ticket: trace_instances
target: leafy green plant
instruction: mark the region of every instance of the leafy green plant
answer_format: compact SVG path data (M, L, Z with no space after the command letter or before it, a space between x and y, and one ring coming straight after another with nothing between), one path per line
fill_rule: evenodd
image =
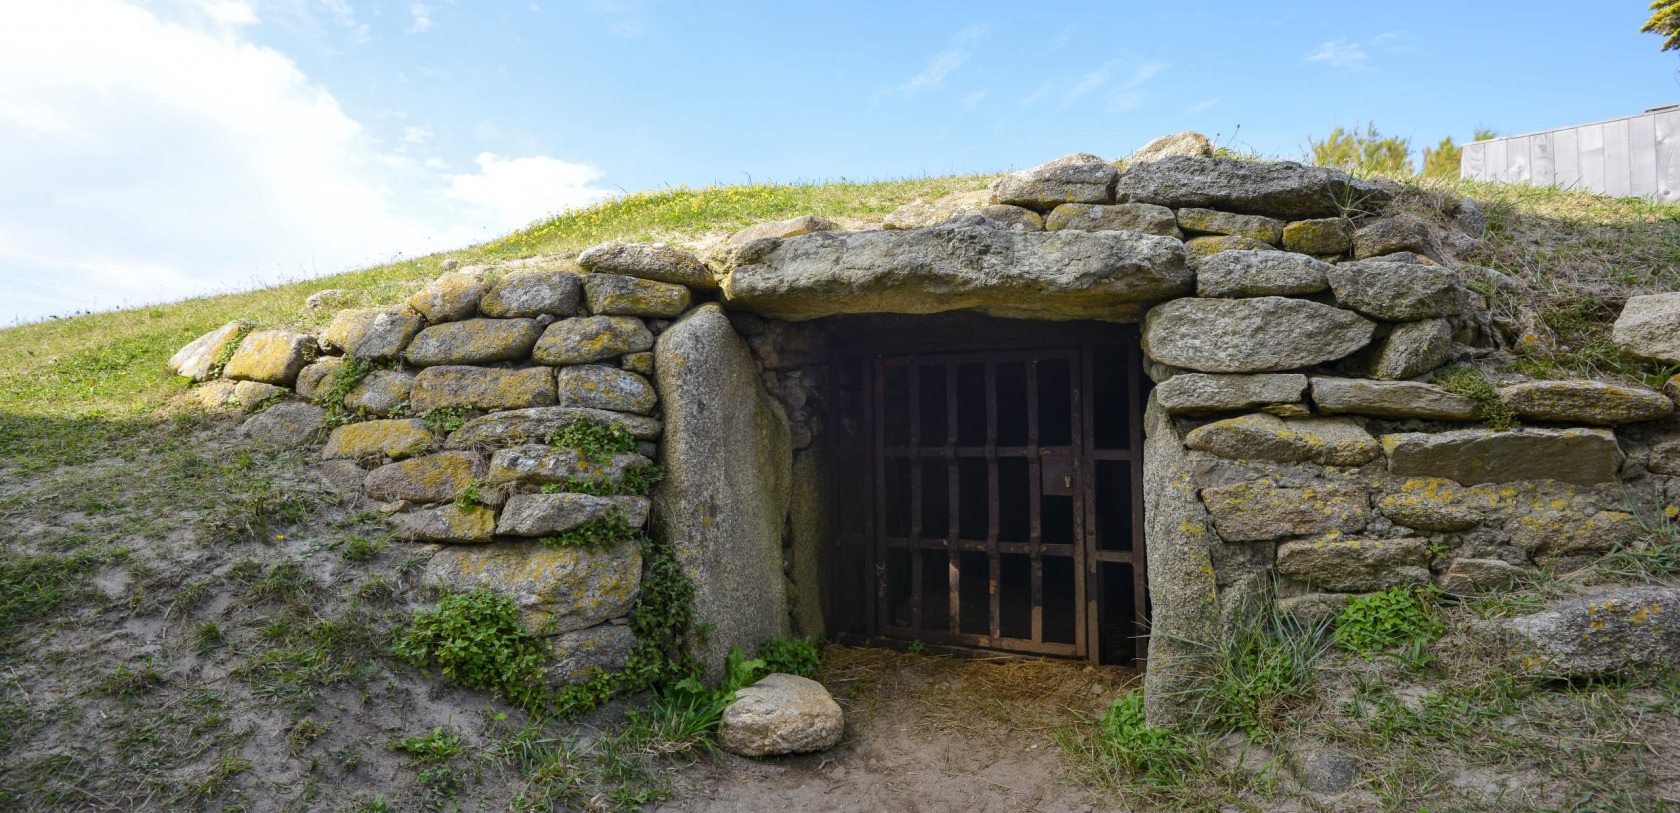
M625 542L636 540L642 537L641 529L632 526L620 511L609 510L605 518L591 521L559 534L541 538L539 542L550 547L577 547L595 550L609 548Z
M415 416L425 422L430 430L437 434L447 434L459 430L470 419L472 412L464 407L436 407L420 413Z
M461 735L449 731L443 727L437 727L424 736L406 738L388 743L388 747L405 752L423 762L439 762L446 761L465 752L464 740Z
M1496 389L1480 370L1466 365L1453 365L1435 373L1433 382L1450 392L1469 398L1477 403L1479 418L1491 428L1497 430L1507 430L1517 428L1520 424L1517 411L1500 400Z
M444 674L469 688L487 689L517 705L528 707L540 706L547 698L542 684L548 653L541 640L523 627L512 598L480 587L471 591L449 594L434 608L416 611L412 623L392 647L395 654L420 667L435 662Z
M648 496L663 478L665 474L663 467L656 465L647 465L627 469L622 480L618 482L569 479L562 483L546 483L542 488L542 493L559 493L564 492L586 494L601 496Z
M1059 746L1077 758L1087 776L1101 785L1132 785L1168 791L1183 784L1204 762L1204 754L1190 738L1148 724L1144 709L1144 697L1141 689L1134 689L1117 697L1094 723L1058 731L1054 737Z
M599 463L604 462L614 454L631 453L637 450L636 438L624 427L580 418L573 420L551 434L548 439L549 444L557 447L578 449L590 461Z
M328 422L334 425L341 425L359 420L362 416L358 414L352 414L346 404L346 398L375 368L374 363L368 359L358 356L346 355L342 364L331 372L331 382L315 399L316 403L326 409L328 416Z
M1322 140L1309 139L1310 153L1308 158L1313 165L1339 168L1351 174L1362 176L1374 175L1407 176L1414 174L1410 156L1410 139L1381 135L1372 122L1367 122L1363 133L1357 124L1350 130L1337 126Z
M822 649L810 640L799 638L777 638L761 646L758 653L758 659L764 662L767 672L791 674L814 679L822 668Z
M483 505L482 489L488 485L481 482L474 482L462 488L455 498L455 505L464 510L471 510Z
M1399 646L1421 647L1439 638L1446 630L1437 610L1438 588L1401 585L1382 592L1350 597L1348 605L1338 617L1334 638L1338 645L1368 660L1378 652Z

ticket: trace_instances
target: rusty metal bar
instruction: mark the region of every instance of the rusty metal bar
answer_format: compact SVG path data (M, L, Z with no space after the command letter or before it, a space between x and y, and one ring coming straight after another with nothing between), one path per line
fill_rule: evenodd
M986 453L988 485L988 521L986 547L988 574L988 591L989 635L994 640L1000 638L1001 624L1001 615L999 585L1001 564L999 548L999 484L996 448L998 416L996 382L996 363L988 360L985 364L985 384L987 419Z
M907 395L910 423L910 435L909 446L917 449L921 444L919 364L912 358L907 365ZM911 538L919 540L922 536L923 526L922 462L919 456L911 457L910 483L911 493ZM911 595L912 611L912 627L919 629L923 626L923 584L924 554L918 547L910 551L912 575Z
M1090 419L1094 397L1086 398L1085 388L1093 386L1093 349L1090 343L1084 343L1076 361L1070 362L1071 412L1071 441L1076 453L1073 458L1074 564L1074 612L1076 652L1096 663L1098 651L1094 638L1098 626L1095 601L1087 598L1094 595L1091 583L1095 565L1088 553L1094 542L1094 465L1090 462L1089 453L1094 444L1094 424Z
M1039 436L1038 359L1026 363L1027 390L1029 521L1031 620L1031 641L1035 644L1043 644L1042 524L1041 507L1041 463L1038 446Z
M876 593L874 627L876 632L884 631L890 624L891 607L888 592L890 562L887 555L885 541L887 500L885 495L886 479L885 474L886 456L876 452L872 467L875 475L873 486L874 501L873 512L877 534L871 547L875 554L875 567ZM874 447L878 450L885 446L885 390L886 364L878 358L873 361L873 388L869 400L873 408L871 428Z
M957 368L953 363L944 366L945 374L947 418L947 437L944 445L948 492L947 528L949 584L949 611L948 628L951 633L960 633L960 556L956 544L960 536L961 515L960 510L960 471L956 461L955 449L958 435Z

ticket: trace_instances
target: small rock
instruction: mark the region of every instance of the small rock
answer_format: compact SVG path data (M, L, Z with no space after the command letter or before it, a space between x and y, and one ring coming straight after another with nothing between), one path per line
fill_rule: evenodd
M345 358L341 356L326 356L302 368L295 382L295 391L299 397L309 400L315 400L328 391L332 387L335 372L345 364Z
M1438 584L1442 590L1450 594L1464 596L1474 595L1511 586L1527 574L1523 569L1501 560L1489 559L1460 558L1451 560L1447 572L1440 577Z
M421 509L394 514L391 518L400 533L411 541L454 543L486 543L492 541L496 528L496 513L494 509L484 506L464 508L454 504L447 504L435 508Z
M1348 605L1349 595L1341 593L1309 593L1309 594L1283 599L1279 602L1282 611L1291 615L1299 622L1310 627L1314 627L1340 615Z
M1202 489L1201 495L1220 537L1227 542L1262 541L1334 531L1348 533L1364 530L1368 517L1367 491L1360 486L1278 487L1265 479L1251 482Z
M1267 162L1176 156L1130 166L1120 182L1117 194L1130 202L1152 203L1173 208L1206 208L1292 220L1344 216L1337 202L1351 200L1368 209L1378 210L1392 200L1392 192L1336 169L1304 166L1295 162Z
M1571 601L1536 614L1482 622L1475 629L1509 650L1517 664L1529 672L1569 678L1582 678L1649 668L1661 668L1680 662L1680 589L1647 586L1612 590Z
M1667 397L1658 392L1588 380L1546 381L1529 382L1500 388L1498 392L1500 401L1516 410L1524 419L1600 425L1610 425L1653 420L1666 417L1674 412L1674 403Z
M629 353L648 351L653 347L654 338L641 319L631 316L592 316L561 320L549 326L535 346L532 357L537 363L551 365L567 365L582 364L610 359Z
M512 598L526 627L539 634L554 634L586 629L628 614L639 593L642 565L639 545L623 544L603 549L576 547L552 547L525 541L443 548L428 562L422 583L452 591L466 591L483 586Z
M506 535L540 537L563 533L592 522L604 521L613 516L620 517L633 528L639 528L646 522L650 501L644 497L618 497L568 493L540 494L516 494L509 498L496 525L496 532Z
M655 374L654 355L650 352L631 352L625 354L621 360L621 368L644 376L651 376Z
M1187 208L1178 210L1176 214L1178 227L1186 233L1241 236L1276 246L1281 242L1286 224L1282 221L1261 216L1236 214L1209 209Z
M1206 236L1190 238L1185 243L1186 256L1192 262L1221 252L1232 251L1278 251L1276 247L1268 243L1237 235L1226 235L1222 236Z
M515 409L555 405L555 379L551 368L502 369L465 366L438 366L424 369L415 378L410 398L414 412L423 412L436 408Z
M1380 219L1358 230L1354 238L1353 252L1356 259L1361 260L1402 251L1422 252L1428 244L1429 232L1427 224L1412 215L1400 215Z
M1009 230L1031 232L1040 232L1046 230L1043 217L1029 209L1018 206L1002 204L980 206L978 213Z
M783 673L774 673L737 692L733 701L724 711L719 728L719 743L724 750L745 756L758 757L826 750L839 742L844 730L844 721L841 709L821 684L813 680Z
M245 327L243 322L234 321L201 336L179 350L166 363L171 372L199 382L208 381L212 376L216 362L221 358L229 346Z
M364 413L376 416L387 416L410 401L416 376L408 371L382 369L371 372L359 382L345 395L344 404L348 411L359 414Z
M604 485L621 483L628 471L650 465L653 461L638 454L628 453L613 454L603 461L595 460L577 450L534 444L528 444L498 451L491 458L487 481L492 484L519 482L539 485L552 483L562 485L575 481Z
M253 381L240 381L235 385L234 396L246 413L255 412L263 405L288 396L292 393L284 387Z
M1275 372L1306 367L1348 356L1369 344L1376 324L1354 313L1310 301L1282 297L1268 296L1239 299L1192 298L1171 301L1148 310L1142 330L1144 351L1155 361L1190 370L1221 373Z
M305 309L310 311L319 310L331 307L340 307L350 300L350 293L343 289L332 288L323 290L310 295L305 300Z
M420 503L446 502L455 500L462 490L482 479L485 473L485 463L482 456L471 452L451 451L413 458L384 465L370 473L365 484L365 493L372 499L384 502L403 500Z
M1612 329L1612 339L1624 352L1639 359L1669 365L1680 364L1680 291L1629 297Z
M464 365L516 360L528 356L542 332L533 319L484 319L480 318L445 323L428 327L415 336L405 354L408 362L416 366Z
M1426 486L1386 496L1377 503L1377 510L1393 523L1415 529L1436 532L1454 532L1466 530L1480 523L1482 515L1474 509L1462 503L1462 492L1449 481L1431 479Z
M1289 755L1288 762L1291 771L1304 788L1315 793L1330 794L1340 793L1352 787L1357 777L1358 764L1352 757L1331 748L1309 746L1292 750Z
M1534 557L1562 557L1603 554L1620 546L1635 545L1642 535L1642 530L1631 514L1619 511L1598 511L1587 516L1565 504L1561 507L1517 517L1507 522L1505 528L1511 544L1524 550Z
M1355 231L1352 221L1339 217L1295 221L1290 223L1283 229L1282 240L1283 248L1287 251L1316 255L1342 255L1351 250Z
M604 410L561 407L541 407L492 413L469 421L449 437L448 448L492 447L530 442L544 442L556 431L578 419L624 429L640 440L657 439L662 431L662 422L654 418Z
M1260 251L1221 251L1194 262L1198 297L1238 297L1299 295L1317 293L1328 288L1327 273L1330 265L1303 254Z
M434 438L424 421L419 419L378 420L347 424L333 430L322 452L323 460L344 459L357 460L378 455L393 460L399 460L426 453L434 444Z
M901 206L886 216L883 221L882 228L890 230L903 230L930 227L957 215L978 213L977 207L967 206L954 206L916 202Z
M422 319L408 308L373 308L339 312L323 333L322 342L327 346L349 355L377 361L391 361L400 358L401 352L422 328Z
M1260 459L1286 463L1309 461L1323 465L1358 466L1376 459L1381 453L1378 442L1358 424L1347 418L1307 418L1286 420L1267 414L1251 414L1207 424L1188 433L1184 442L1188 448L1211 453L1229 459Z
M459 260L454 258L449 258L442 261L439 266L439 270L443 272L449 272L454 271L459 268L460 264Z
M1338 305L1377 319L1402 322L1456 314L1464 308L1465 294L1452 271L1442 268L1415 264L1371 261L1342 263L1332 266L1326 273Z
M839 230L839 224L827 218L808 215L783 220L762 222L737 232L726 241L728 246L739 246L757 239L772 238L789 238L822 231Z
M1159 160L1170 157L1177 156L1200 158L1212 158L1214 153L1212 145L1206 137L1196 132L1187 131L1178 134L1163 136L1154 139L1133 153L1128 161L1133 164Z
M407 305L433 324L470 318L476 314L479 302L490 288L489 282L477 274L466 272L455 272L442 275L409 298Z
M238 404L235 395L236 382L222 379L207 382L194 390L194 395L202 406L208 409L221 409Z
M674 317L686 310L690 302L691 294L685 286L613 274L593 273L583 277L583 285L589 310L596 315L609 315L663 317Z
M325 409L297 401L288 401L277 404L262 412L247 418L238 431L240 436L258 445L273 448L290 448L308 445L317 441L324 433L326 421Z
M611 410L645 415L652 411L656 403L656 395L647 380L634 373L601 365L590 364L562 367L558 374L558 393L560 406Z
M1585 428L1551 429L1525 428L1516 430L1466 429L1433 434L1413 433L1385 435L1380 439L1389 459L1390 473L1401 476L1429 476L1447 478L1466 485L1494 482L1550 479L1582 486L1614 481L1622 458L1614 435L1610 430Z
M1323 377L1315 377L1311 379L1313 401L1321 411L1332 414L1346 413L1398 419L1418 418L1469 421L1478 419L1479 408L1475 401L1431 384L1415 382Z
M633 243L609 242L586 250L577 257L578 266L591 273L633 278L706 290L718 288L718 281L710 268L691 252L681 248L661 243ZM594 308L592 296L592 311L602 313L600 309ZM676 315L663 313L646 315Z
M627 665L634 650L637 639L630 625L619 623L606 623L585 629L550 637L549 643L552 656L547 673L548 682L555 686L566 686L585 682L597 674L608 674L620 671Z
M1299 402L1308 382L1305 376L1297 374L1268 374L1248 375L1185 373L1173 377L1155 388L1154 394L1161 407L1171 414L1202 414L1226 411L1248 410L1264 406Z
M1428 319L1395 325L1389 335L1380 340L1373 348L1363 372L1371 378L1382 380L1397 380L1411 378L1437 368L1450 361L1453 345L1451 324L1445 319Z
M1277 550L1276 566L1279 572L1293 579L1335 592L1368 592L1379 591L1406 584L1428 584L1431 579L1427 568L1431 556L1426 540L1419 538L1385 539L1364 539L1342 538L1338 536L1311 540L1295 540L1282 543Z
M311 361L318 350L315 338L309 335L277 330L254 331L244 338L226 366L224 376L235 381L253 381L280 386L289 386L294 383L300 371Z
M1048 211L1064 203L1084 203L1105 204L1114 202L1119 173L1115 168L1097 157L1086 154L1074 154L1039 166L1007 175L992 182L991 204L1014 205L1038 211Z
M1094 231L1128 231L1172 237L1176 239L1182 236L1172 210L1148 204L1097 204L1069 203L1059 205L1044 218L1044 229L1051 231L1071 230Z
M567 271L534 268L514 271L494 281L479 303L479 310L484 316L501 319L514 318L534 318L542 315L569 316L578 313L581 291L580 276Z

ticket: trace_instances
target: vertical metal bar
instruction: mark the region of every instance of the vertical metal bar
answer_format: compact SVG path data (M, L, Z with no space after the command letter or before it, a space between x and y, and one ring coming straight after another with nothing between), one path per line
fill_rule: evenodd
M1130 332L1125 347L1127 382L1127 408L1129 424L1129 436L1132 512L1130 556L1134 590L1133 627L1135 657L1139 660L1147 658L1148 602L1147 570L1143 491L1144 465L1143 411L1144 405L1143 387L1140 376L1141 364L1139 336L1134 328Z
M913 358L907 362L908 399L910 419L909 453L910 457L911 517L910 546L908 550L912 564L912 627L920 631L923 625L923 552L916 543L921 539L923 527L922 482L923 471L919 450L921 443L921 433L919 387L919 366Z
M1031 639L1036 645L1043 642L1043 620L1041 512L1041 462L1038 449L1039 436L1038 369L1039 359L1032 359L1026 365L1027 376L1029 495L1029 549L1031 569L1030 585L1031 605Z
M884 408L886 363L877 355L870 362L873 383L868 399L872 412L867 416L872 437L872 466L874 480L871 486L874 502L871 513L874 522L870 537L874 560L875 591L876 595L872 634L879 635L890 625L892 609L887 591L890 560L886 547L885 453L885 431Z
M960 537L961 522L960 503L960 470L955 453L958 440L957 365L947 363L944 367L946 386L947 432L944 453L947 469L948 501L947 550L949 577L948 587L949 619L949 633L960 633L960 567L961 555L957 542Z
M986 361L985 366L986 420L986 455L988 486L988 504L987 547L989 635L995 640L1001 636L1001 614L999 589L1001 564L998 548L1000 519L998 463L996 450L998 417L995 361Z
M1091 453L1094 445L1095 424L1091 419L1094 408L1093 360L1094 346L1086 341L1071 365L1070 385L1072 389L1072 426L1075 529L1074 550L1075 601L1074 606L1076 654L1085 656L1093 663L1097 662L1100 651L1095 640L1099 625L1093 583L1097 564L1092 546L1095 526L1092 488L1096 475Z

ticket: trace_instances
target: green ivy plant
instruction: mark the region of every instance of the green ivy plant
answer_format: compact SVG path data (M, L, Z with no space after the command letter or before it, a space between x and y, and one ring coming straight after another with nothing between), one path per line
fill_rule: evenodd
M416 611L412 624L393 645L394 654L421 668L434 662L446 676L469 688L486 689L516 705L531 708L542 706L546 698L543 683L548 653L542 640L523 627L512 598L482 587L445 596L435 608Z
M1445 633L1445 626L1437 611L1438 587L1401 585L1382 592L1350 597L1348 604L1338 617L1334 637L1337 644L1367 660L1371 660L1375 653L1395 647L1409 645L1417 649L1435 640Z

